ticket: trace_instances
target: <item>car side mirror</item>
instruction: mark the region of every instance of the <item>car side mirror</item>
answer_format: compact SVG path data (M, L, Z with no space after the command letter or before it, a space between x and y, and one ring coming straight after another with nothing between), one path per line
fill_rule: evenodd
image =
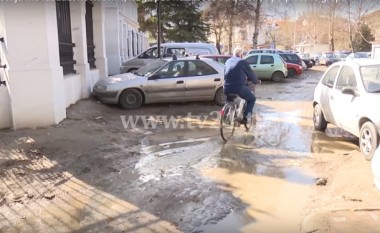
M147 79L150 80L156 80L160 78L160 75L156 74L155 74L151 76Z
M356 96L357 96L359 95L356 90L355 88L351 87L343 87L342 89L342 93L345 94Z

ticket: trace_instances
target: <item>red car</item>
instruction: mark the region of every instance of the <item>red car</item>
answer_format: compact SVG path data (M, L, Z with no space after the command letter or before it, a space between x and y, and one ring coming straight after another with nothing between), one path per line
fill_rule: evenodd
M232 55L202 55L199 57L207 58L211 59L220 63L225 64L225 63L228 59L232 57Z
M288 76L286 77L292 78L296 76L300 76L302 74L303 70L302 71L302 66L298 65L299 64L285 63L287 64Z

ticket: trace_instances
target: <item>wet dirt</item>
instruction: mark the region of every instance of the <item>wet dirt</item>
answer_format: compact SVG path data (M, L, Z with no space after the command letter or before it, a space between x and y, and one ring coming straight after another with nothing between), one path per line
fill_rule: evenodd
M136 111L124 111L115 106L103 105L92 99L84 100L69 108L67 120L58 125L34 130L0 131L0 232L206 232L307 232L311 225L303 224L303 219L317 213L332 210L338 205L342 208L365 208L379 199L378 195L370 189L370 183L364 176L370 176L369 172L350 181L356 182L353 189L345 174L353 176L368 165L358 154L357 138L334 127L329 127L325 133L315 132L312 125L312 95L323 69L308 70L301 78L287 79L282 83L265 82L257 88L256 123L248 133L239 128L232 139L224 144L219 136L218 119L214 113L221 108L210 103L192 103L147 105ZM124 128L122 118L145 115L156 116L181 116L183 121L196 127L167 128L161 123L156 127L144 129L141 122L134 128ZM327 177L327 185L320 187L315 185L315 180L321 177ZM312 225L314 230L328 229L326 222ZM189 118L189 113L201 118Z

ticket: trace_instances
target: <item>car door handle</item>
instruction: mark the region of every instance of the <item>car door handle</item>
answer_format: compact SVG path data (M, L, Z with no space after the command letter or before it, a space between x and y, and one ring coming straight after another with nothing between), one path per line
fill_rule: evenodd
M272 64L271 66L273 67L275 65Z
M255 67L257 66L252 66Z
M221 80L220 78L213 79L215 80L213 81L217 82Z
M177 84L183 84L185 82L182 80L178 81L177 80Z

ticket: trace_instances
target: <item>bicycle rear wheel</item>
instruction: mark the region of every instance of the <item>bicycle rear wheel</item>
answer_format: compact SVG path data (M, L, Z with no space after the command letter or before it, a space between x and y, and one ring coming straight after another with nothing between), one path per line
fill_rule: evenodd
M235 129L235 109L233 106L229 105L225 105L222 110L221 114L220 123L220 132L222 139L226 142L233 136Z

